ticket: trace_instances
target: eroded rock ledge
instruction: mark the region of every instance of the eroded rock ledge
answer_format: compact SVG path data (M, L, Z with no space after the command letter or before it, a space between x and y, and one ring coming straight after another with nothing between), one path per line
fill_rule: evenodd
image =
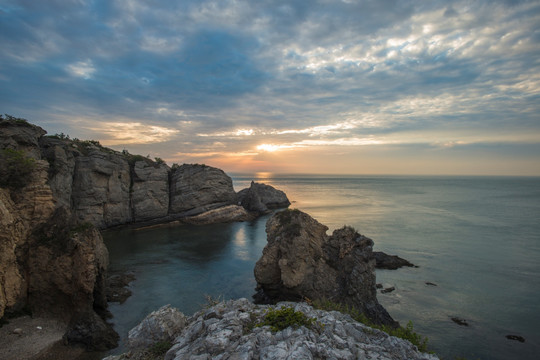
M105 360L144 359L158 349L157 344L170 344L170 348L164 355L164 360L197 359L368 359L391 360L405 359L418 360L437 360L438 356L419 352L416 347L409 342L392 336L354 321L350 316L334 311L330 312L314 309L306 303L279 303L274 306L252 304L246 299L239 299L220 303L197 313L187 318L177 310L166 306L152 313L139 325L129 332L130 351L125 354L107 357ZM278 309L283 306L292 307L313 319L316 326L309 328L302 326L296 329L289 327L275 333L267 326L258 327L254 325L261 321L268 309Z

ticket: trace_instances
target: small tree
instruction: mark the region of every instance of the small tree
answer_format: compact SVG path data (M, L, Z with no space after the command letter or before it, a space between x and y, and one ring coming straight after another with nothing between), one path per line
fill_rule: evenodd
M11 149L0 150L0 186L5 187L9 187L15 189L21 188L27 185L32 179L32 173L35 168L36 164L34 159L28 156L22 151Z

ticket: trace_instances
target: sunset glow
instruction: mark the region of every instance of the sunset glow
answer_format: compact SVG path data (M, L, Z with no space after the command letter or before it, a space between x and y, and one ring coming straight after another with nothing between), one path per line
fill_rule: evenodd
M325 1L315 4L290 1L277 6L271 2L250 2L171 1L155 5L141 0L100 2L76 1L47 6L42 2L19 2L8 0L0 4L0 84L0 112L28 119L49 131L83 139L93 139L116 149L162 158L169 163L197 163L221 167L226 171L275 172L418 174L540 175L540 78L538 25L540 12L537 2L477 1L398 2L393 8L382 2Z

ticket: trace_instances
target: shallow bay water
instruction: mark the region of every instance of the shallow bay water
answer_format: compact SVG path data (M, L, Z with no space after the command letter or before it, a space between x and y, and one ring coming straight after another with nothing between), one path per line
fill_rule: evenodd
M249 186L251 180L269 184L286 192L292 203L291 208L299 208L329 227L329 232L344 225L350 225L375 241L375 249L398 255L420 266L392 271L377 269L377 282L397 288L394 292L378 295L379 300L395 319L405 324L411 319L417 331L429 338L430 348L446 359L463 356L469 359L536 359L540 349L540 333L537 324L540 319L540 229L540 179L503 177L432 177L275 175L265 174L232 175L236 191ZM165 304L171 304L190 315L205 304L205 295L225 299L252 296L256 284L253 275L253 268L266 243L265 225L268 215L254 221L206 226L170 226L138 230L125 229L105 232L104 237L109 250L112 270L132 270L137 278L131 285L132 295L123 305L111 305L115 327L122 337L147 314ZM505 336L512 334L523 336L526 343L508 340ZM461 326L451 321L452 316L465 319L470 326Z

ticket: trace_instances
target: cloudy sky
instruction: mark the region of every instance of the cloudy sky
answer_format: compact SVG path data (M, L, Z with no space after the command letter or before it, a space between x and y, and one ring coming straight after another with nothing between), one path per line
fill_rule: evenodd
M0 0L0 112L26 119L45 128L50 134L62 132L82 139L94 139L111 148L165 159L169 163L204 163L222 168L227 172L329 173L356 174L467 174L540 175L540 1L375 1L337 0L255 1L243 0L217 1L101 0Z

